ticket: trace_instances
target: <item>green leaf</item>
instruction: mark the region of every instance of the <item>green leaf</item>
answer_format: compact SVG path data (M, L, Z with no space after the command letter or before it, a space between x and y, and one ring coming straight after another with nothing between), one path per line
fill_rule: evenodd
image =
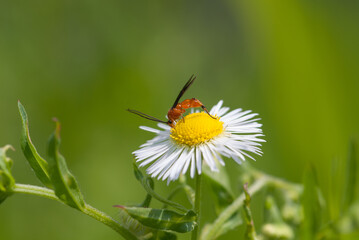
M216 233L216 234L213 239L216 239L222 235L237 228L238 227L243 223L243 221L239 213L235 214L228 220L224 223ZM206 224L203 229L201 234L201 238L199 239L204 239L204 235L205 237L210 229L211 229L212 225L213 224Z
M216 213L219 214L228 206L234 201L234 197L232 192L228 175L225 169L222 165L217 164L217 168L219 169L219 172L212 172L207 165L203 166L203 174L207 181L210 185L216 199ZM234 213L220 228L217 233L215 237L216 238L236 228L243 223L243 221L239 212ZM207 224L204 228L201 236L205 235L204 233L211 228L211 224Z
M217 236L223 235L224 234L235 229L240 225L244 222L243 221L239 213L238 213L234 215L227 221L222 225L218 233L217 232Z
M358 202L354 202L343 215L336 223L334 227L335 227L336 232L343 234L347 234L359 230L359 200Z
M321 227L321 217L322 213L320 196L318 191L318 187L316 173L314 167L310 165L305 172L304 179L304 190L302 198L304 213L304 218L302 230L302 239L314 239L315 235Z
M251 240L256 240L257 238L255 230L254 223L252 215L250 208L250 205L251 197L248 191L248 183L247 183L245 184L244 185L244 189L245 197L243 206L244 208L245 216L246 228L245 235L244 239Z
M221 165L217 163L217 167L219 170L219 172L212 172L207 165L203 166L203 174L207 182L209 182L215 197L217 199L216 206L216 211L218 215L228 206L234 201L233 192L232 194L229 178L225 168ZM243 223L239 210L231 216L220 228L216 234L214 238L217 238L222 235L236 228ZM207 224L202 230L201 237L206 236L206 232L207 232L212 228L211 224Z
M15 181L12 175L11 170L12 164L12 160L6 156L6 151L11 148L13 148L9 145L7 145L1 148L0 149L0 203L2 203L6 198L12 194L12 189L15 184Z
M140 205L139 203L138 207L149 207L151 202L152 198L151 194L148 194L148 192L145 199ZM150 178L145 179L147 180L147 183L152 190L154 190L154 181Z
M176 240L177 236L173 233L156 230L152 228L145 226L135 219L130 216L125 210L121 209L120 208L119 216L119 220L118 222L125 228L130 231L133 235L137 237L137 239L146 240L153 240L157 239L162 240Z
M223 166L218 164L219 172L212 172L209 168L208 166L204 165L203 168L203 173L206 179L209 183L210 184L215 196L217 198L217 202L216 209L218 215L224 208L225 208L232 203L234 199L233 194L232 194L230 185L228 175Z
M161 230L169 230L181 233L189 232L193 230L196 225L196 219L197 217L195 213L191 210L184 214L180 214L174 211L165 209L157 209L147 208L135 207L115 206L124 210L132 217L137 220L142 224L149 227Z
M283 220L277 205L273 196L270 195L266 197L265 206L264 216L265 222L272 223L283 223Z
M344 175L345 169L345 161L343 161L337 158L333 158L331 164L331 168L329 182L328 206L330 218L331 220L335 220L339 218L342 214L341 207L343 198L344 190L343 186L345 185L344 181L345 177Z
M55 119L56 124L56 128L54 132L51 136L49 140L48 152L49 156L49 172L50 178L54 187L55 194L66 204L77 209L82 209L84 205L84 201L76 180L69 170L68 170L66 162L64 157L60 154L59 150L60 140L60 126L59 122Z
M48 171L48 164L38 153L35 147L31 141L30 135L29 132L29 126L27 114L22 104L18 100L18 107L22 121L21 147L22 150L31 167L34 171L38 179L46 186L52 188L51 183Z
M163 231L157 231L156 235L156 239L161 240L177 240L177 235L174 234L174 233Z
M179 204L164 198L157 194L153 189L149 183L153 179L149 180L150 178L146 176L144 176L135 163L133 164L134 168L134 173L136 177L136 178L142 185L148 194L149 194L154 198L161 202L174 208L183 212L188 212L189 210L183 206Z
M358 179L358 170L357 161L356 150L357 152L356 146L354 141L352 141L349 147L349 151L347 161L347 166L345 181L345 189L343 201L344 202L342 211L346 211L353 202L355 199L359 197L358 190L359 190Z
M174 188L168 196L167 199L170 200L174 197L180 192L183 191L192 207L193 209L194 207L195 197L195 193L192 187L187 184L187 181L185 176L183 174L179 179L179 185ZM165 205L161 208L167 208L167 204L163 204Z
M185 175L181 175L179 179L179 181L186 195L188 200L192 207L194 207L195 197L195 192L193 188L189 185L187 183L187 179Z

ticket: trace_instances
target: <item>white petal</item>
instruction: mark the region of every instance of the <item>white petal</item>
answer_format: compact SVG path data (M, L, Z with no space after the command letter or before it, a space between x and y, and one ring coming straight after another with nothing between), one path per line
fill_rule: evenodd
M217 105L213 106L211 110L210 109L210 114L212 115L216 115L221 107L223 103L223 100L220 100Z
M196 147L196 160L197 170L198 174L201 174L202 170L202 153L200 149L198 148L200 147Z
M159 179L161 176L163 181L164 180L168 178L166 177L170 177L170 180L173 180L173 178L176 174L179 168L182 169L181 166L183 167L184 160L187 158L188 154L188 151L185 147L177 160L173 162L173 165L167 168L164 168L160 175L159 174Z
M191 178L194 178L196 168L195 161L196 157L195 159L195 154L193 154L191 158L191 169L190 174ZM197 150L198 149L194 150L197 151Z
M228 107L224 107L222 108L218 111L217 116L221 117L222 116L228 112L230 108Z
M210 151L206 145L202 145L201 148L200 148L203 154L203 158L204 160L208 165L212 171L218 171L217 167L216 166L215 162L213 158L213 156Z
M145 126L140 126L139 128L143 130L159 134L161 131L160 130Z
M194 149L193 147L190 151L189 155L190 159L187 161L186 162L186 163L182 171L182 174L185 174L186 173L191 162L191 160L194 155Z
M157 124L158 126L159 127L165 130L169 130L170 132L171 127L168 125L163 123L159 123Z

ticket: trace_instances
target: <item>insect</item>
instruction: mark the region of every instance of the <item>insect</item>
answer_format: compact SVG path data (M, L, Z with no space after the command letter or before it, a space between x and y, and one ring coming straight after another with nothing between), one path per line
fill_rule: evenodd
M184 86L177 97L173 105L169 110L167 114L168 121L164 121L138 111L137 110L127 109L130 112L140 116L149 120L150 120L167 124L171 127L173 128L178 119L180 119L183 115L185 113L186 109L200 107L211 117L215 119L209 112L205 106L199 100L195 98L187 99L179 103L180 99L187 90L193 83L196 78L193 74Z

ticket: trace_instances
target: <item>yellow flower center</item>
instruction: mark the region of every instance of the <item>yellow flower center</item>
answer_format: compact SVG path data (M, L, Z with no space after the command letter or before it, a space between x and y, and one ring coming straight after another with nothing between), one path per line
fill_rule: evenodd
M199 113L193 113L186 116L179 121L177 123L171 130L171 138L179 144L183 144L189 146L193 146L201 144L210 140L219 135L223 132L223 122L219 121L218 117L214 119L204 112Z

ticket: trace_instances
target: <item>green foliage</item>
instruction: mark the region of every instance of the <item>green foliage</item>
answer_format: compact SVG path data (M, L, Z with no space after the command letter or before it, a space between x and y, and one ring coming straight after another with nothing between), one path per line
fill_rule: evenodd
M84 201L77 182L75 178L68 169L65 159L59 152L60 138L60 124L56 119L56 128L54 132L50 137L48 145L49 165L49 175L52 183L54 187L55 194L63 201L68 205L81 210L84 206Z
M333 202L339 204L335 206L330 207L334 208L336 207L342 210L341 211L340 214L335 216L331 225L330 223L330 228L329 235L341 236L345 236L352 233L359 232L359 188L359 175L357 150L356 146L356 142L352 141L350 143L347 161L342 163L344 166L340 169L346 169L344 173L345 179L335 179L342 184L342 188L339 189L339 192L342 197L341 202L339 201L336 202L332 201L332 205L333 205ZM330 196L333 197L333 194Z
M170 232L162 231L151 228L146 226L142 224L137 220L129 215L125 210L121 210L120 209L118 218L121 225L127 229L128 229L130 233L138 239L145 240L156 240L154 239L161 240L176 240L177 236L174 234Z
M288 225L283 223L266 223L268 224L264 224L262 228L262 234L264 239L271 240L282 240L293 239L294 236L292 228Z
M314 167L310 166L306 171L303 178L304 180L304 190L302 202L303 202L304 216L305 220L303 224L302 234L303 239L314 239L315 235L318 231L321 225L322 213L322 209L320 205L317 182L316 173Z
M230 184L229 182L228 175L225 169L222 165L216 164L220 171L216 172L212 172L206 164L203 168L203 174L211 186L215 197L217 200L216 208L218 214L219 213L226 207L232 203L234 199Z
M189 210L183 206L175 202L169 200L162 197L153 190L153 180L147 176L144 176L135 163L133 165L134 169L134 173L136 177L136 178L141 184L148 194L159 201L176 209L183 212L188 212ZM151 183L152 181L152 185Z
M76 180L67 168L66 162L63 156L59 153L60 137L60 125L58 121L56 121L56 128L49 140L48 152L49 158L49 163L39 155L31 140L29 132L29 123L27 114L25 109L19 100L18 106L22 122L21 146L23 153L40 181L46 186L54 189L56 196L66 204L75 208L80 209L84 208L84 201Z
M166 230L170 230L181 233L192 231L196 225L196 215L193 211L189 210L186 214L180 214L171 210L163 209L142 208L138 207L130 207L120 206L120 208L124 209L130 216L137 220L144 225L155 229Z
M244 204L243 203L244 208L246 228L245 232L244 239L249 240L256 240L257 238L256 232L255 231L254 222L251 211L250 206L251 197L248 191L248 183L246 183L243 188L244 190L245 195Z
M21 144L21 148L32 169L33 169L38 179L46 186L50 188L52 187L52 186L48 171L48 164L38 153L36 149L31 140L29 132L29 123L27 114L22 104L18 100L18 107L22 121L22 125Z
M11 169L13 162L8 156L7 158L6 151L11 148L13 148L9 145L3 146L5 147L0 148L0 204L9 196L12 194L12 190L14 186L15 182L15 180L12 175L11 170Z
M221 213L228 206L233 203L234 199L233 193L232 193L227 171L225 169L222 165L217 164L218 169L219 167L219 172L212 172L207 165L203 167L203 174L210 185L212 189L214 197L216 198L216 202L215 206L217 215ZM216 238L229 232L235 229L240 226L243 222L239 211L237 211L226 221L221 225L215 237ZM207 224L202 231L205 233L211 228L211 224Z
M359 201L359 167L357 161L357 152L356 145L354 141L351 141L349 145L349 150L347 159L345 179L345 190L343 200L343 206L342 211L346 211L356 199L357 200Z
M186 181L187 181L185 176L183 175L181 175L179 180L180 184L180 188L184 191L186 195L188 200L192 207L194 207L195 199L195 192L193 188L189 185L188 185Z
M320 188L314 167L310 165L304 174L302 185L288 182L261 172L245 164L242 166L245 173L239 178L248 180L249 184L244 186L244 192L237 196L232 191L227 173L224 168L219 167L219 173L214 173L203 167L203 173L213 192L215 197L212 202L215 207L216 219L202 227L201 240L215 239L239 228L245 231L245 239L282 240L294 239L298 237L302 239L355 239L359 230L359 196L358 159L356 153L356 145L352 141L350 148L347 161L337 161L333 167L337 174L333 177L332 182L336 193L329 194L329 199L325 198ZM135 176L147 193L145 199L141 204L134 206L119 206L119 214L116 220L85 203L77 181L68 168L65 159L60 153L60 123L55 119L56 129L50 137L48 145L48 157L47 161L39 155L30 138L28 126L28 119L25 108L18 102L23 128L21 142L22 150L31 167L39 179L47 188L16 183L11 171L12 161L6 154L7 150L12 147L8 145L0 149L0 203L14 193L27 193L45 197L61 202L82 212L111 227L126 239L163 240L168 239L173 240L177 239L176 233L186 233L198 228L199 218L194 209L190 210L178 203L170 200L178 193L184 192L193 208L195 200L194 191L184 175L167 198L161 196L155 191L154 180L140 171L135 163L133 164ZM263 224L255 232L256 215L251 212L250 203L254 195L266 187L265 195L264 214ZM162 209L150 207L154 198L164 205ZM242 206L244 211L244 224L239 212ZM333 209L340 209L333 215Z
M219 230L216 235L216 238L218 238L223 235L231 231L235 230L241 226L242 223L243 225L243 220L239 212L237 213L236 213L230 218L222 225L221 226ZM210 228L210 225L207 226Z
M292 239L294 236L293 230L291 226L284 221L274 197L270 195L266 197L265 204L265 214L264 212L265 218L265 223L262 227L261 231L264 238L267 239L282 239L280 240L288 239Z

